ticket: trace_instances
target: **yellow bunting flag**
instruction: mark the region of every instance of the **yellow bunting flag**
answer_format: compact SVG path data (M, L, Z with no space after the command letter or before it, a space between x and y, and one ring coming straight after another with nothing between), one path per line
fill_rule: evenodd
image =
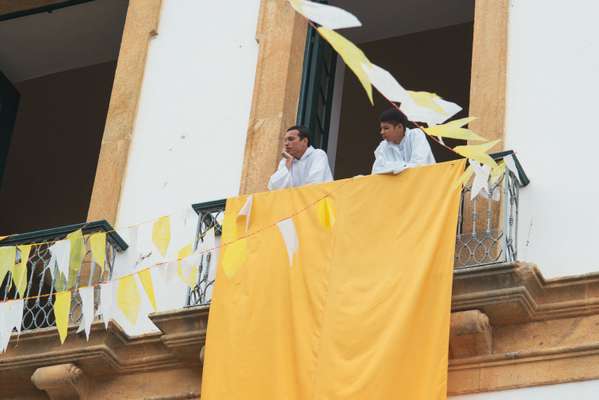
M188 257L192 254L193 250L192 244L188 244L184 246L178 251L177 258L179 266L181 265L183 259L184 259Z
M428 128L423 128L426 133L433 136L477 141L483 141L487 139L466 128L461 127L475 119L473 116L468 118L463 118L440 125L435 125Z
M139 278L153 310L156 311L157 307L154 287L153 284L151 269L147 268L137 273Z
M56 295L53 310L54 308L54 314L61 344L63 344L66 339L67 335L69 320L69 316L71 304L71 291L62 291L56 293Z
M334 226L335 222L335 213L333 199L328 196L323 199L317 203L316 207L317 207L318 220L323 227L330 230Z
M6 247L0 247L0 287L4 279L8 272L13 272L16 259L16 246L8 246Z
M189 244L180 249L178 253L178 264L177 275L187 286L191 288L195 287L199 270L198 266L190 265L184 260L192 254L192 246L193 245Z
M69 270L69 275L67 284L67 288L73 287L76 281L84 259L86 252L84 240L81 228L80 229L66 236L70 243Z
M202 400L245 399L275 400L332 399L356 400L377 399L446 400L447 392L449 334L454 257L461 190L454 184L465 168L465 159L405 170L400 175L378 175L263 193L254 205L253 220L259 227L267 227L293 217L293 224L302 242L294 251L293 267L289 268L289 254L279 228L267 228L251 239L245 262L232 279L223 279L224 258L220 258L210 311L200 396ZM335 230L324 229L310 206L330 193L334 193ZM244 199L227 199L223 234L231 227ZM276 372L276 384L264 386L272 380Z
M434 100L441 99L437 94L423 91L408 91L409 95L416 104L422 107L428 108L442 114L446 114L446 111Z
M27 285L27 262L29 258L30 251L32 246L30 245L26 245L17 247L20 252L20 262L15 265L12 276L13 276L13 281L17 290L17 291L22 299L25 295Z
M234 277L239 269L243 266L247 257L247 239L239 236L235 217L231 215L225 215L223 223L223 231L221 239L223 244L221 251L223 270L226 276L230 279Z
M92 254L93 261L100 267L102 274L104 271L106 255L106 232L101 232L93 234L89 237L89 241Z
M472 159L477 161L492 168L492 169L497 167L497 163L486 153L494 146L501 141L499 139L491 142L478 145L474 145L456 146L453 150L457 153L469 159Z
M467 184L467 183L473 175L474 171L471 165L468 166L468 167L460 177L457 182L456 186L461 187Z
M170 216L163 216L156 221L153 226L152 235L152 239L155 246L159 249L160 253L163 257L166 257L167 251L170 243L171 237Z
M490 183L493 185L497 183L501 178L504 174L506 169L506 165L504 161L502 159L497 165L497 167L492 169L490 175Z
M136 281L133 275L126 275L118 280L117 294L116 295L117 305L129 322L133 325L137 323L141 301L141 299Z
M373 94L371 82L368 74L366 68L371 68L371 63L363 52L357 46L347 39L334 31L320 26L317 30L320 34L337 52L341 56L345 63L354 73L364 88L372 105L373 103Z

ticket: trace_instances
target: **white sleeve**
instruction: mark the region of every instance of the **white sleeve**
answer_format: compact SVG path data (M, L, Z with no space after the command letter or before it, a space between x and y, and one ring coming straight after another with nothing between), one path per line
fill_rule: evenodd
M394 161L386 160L385 156L383 151L375 151L375 161L372 170L372 174L381 174L390 173L397 174L401 172L409 166L403 161Z
M411 158L407 162L407 167L413 167L423 165L427 165L435 163L435 161L430 145L427 140L425 135L422 131L418 130L414 136L412 147Z
M287 188L292 186L292 177L290 171L285 164L285 160L283 158L279 164L277 171L270 177L268 184L268 190L275 190L280 189Z
M319 183L331 181L333 180L332 175L328 161L328 157L324 151L319 151L318 154L313 155L318 157L315 159L308 172L308 175L305 180L305 184Z

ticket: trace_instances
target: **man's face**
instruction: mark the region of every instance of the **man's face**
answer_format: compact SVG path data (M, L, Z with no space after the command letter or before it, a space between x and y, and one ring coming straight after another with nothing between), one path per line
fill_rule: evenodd
M383 139L391 143L399 144L403 138L405 134L405 128L402 123L395 125L388 122L380 122L380 133Z
M285 151L298 160L302 157L308 146L308 141L306 138L302 139L298 136L299 132L298 130L292 130L285 133L284 139L284 143Z

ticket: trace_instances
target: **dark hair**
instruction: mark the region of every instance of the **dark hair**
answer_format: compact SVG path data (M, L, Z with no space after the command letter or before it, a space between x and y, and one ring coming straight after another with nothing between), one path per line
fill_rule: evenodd
M289 132L293 130L297 130L298 132L298 136L300 140L307 139L308 145L309 147L311 144L311 134L307 127L296 125L293 126L289 127L286 132Z
M379 119L380 123L389 123L395 126L399 124L403 124L404 128L409 128L411 124L405 114L399 110L395 108L390 108L381 113Z

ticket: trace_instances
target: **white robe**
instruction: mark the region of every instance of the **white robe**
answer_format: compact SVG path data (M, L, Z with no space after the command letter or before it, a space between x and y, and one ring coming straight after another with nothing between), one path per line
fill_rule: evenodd
M280 162L277 170L268 181L268 190L274 190L291 187L295 187L315 183L327 182L333 180L332 174L328 162L328 158L325 152L320 149L315 149L310 145L299 160L293 158L291 169L287 169L284 158Z
M414 167L420 165L426 165L436 163L428 142L424 133L419 129L406 129L405 136L399 144L391 143L385 140L382 141L374 152L376 158L372 170L372 174L390 173L397 174L407 168Z

